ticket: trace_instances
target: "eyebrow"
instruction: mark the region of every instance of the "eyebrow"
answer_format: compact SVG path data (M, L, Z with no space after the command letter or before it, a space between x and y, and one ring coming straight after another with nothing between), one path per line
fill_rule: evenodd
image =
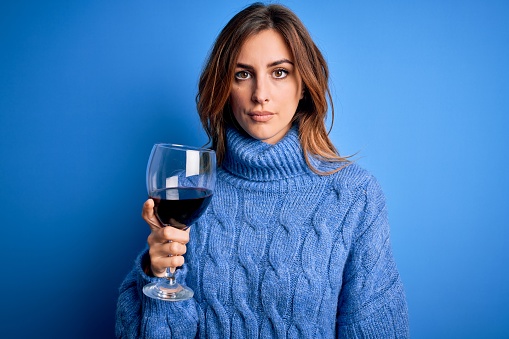
M287 59L281 59L276 61L275 61L267 65L267 67L272 67L280 65L285 63L292 64L290 65L294 66L294 63L291 61ZM241 63L237 63L236 67L238 68L242 68L250 70L253 70L254 68L253 66L246 64Z

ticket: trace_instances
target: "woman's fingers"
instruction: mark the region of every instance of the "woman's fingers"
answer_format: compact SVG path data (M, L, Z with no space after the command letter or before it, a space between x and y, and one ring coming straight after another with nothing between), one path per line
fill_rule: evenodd
M176 229L172 227L164 227L160 228L156 228L152 230L147 240L150 247L156 244L166 244L169 242L176 242L184 245L189 242L189 230L182 230Z
M160 277L164 276L167 267L173 268L181 266L184 264L184 259L183 254L185 254L187 249L186 245L176 242L168 242L164 243L157 243L152 245L149 249L149 253L151 260L151 269L153 274Z
M173 242L177 242L183 244L187 244L189 241L189 229L185 230L178 229L173 227L164 227L162 231L163 231L164 238Z
M156 244L150 247L151 253L155 256L167 257L168 256L181 256L185 254L187 250L187 249L186 245L176 242L166 242L168 243Z
M151 258L151 270L153 275L159 277L165 277L166 268L174 269L174 268L182 266L184 263L184 258L181 256L174 256L172 257L165 257Z

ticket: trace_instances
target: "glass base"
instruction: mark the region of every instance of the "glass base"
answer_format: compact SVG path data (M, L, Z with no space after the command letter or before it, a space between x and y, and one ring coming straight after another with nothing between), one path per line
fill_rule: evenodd
M148 284L143 287L143 291L146 296L156 299L167 301L180 301L187 300L193 297L194 293L191 289L185 287L178 284L172 285L169 284L165 282L153 283Z

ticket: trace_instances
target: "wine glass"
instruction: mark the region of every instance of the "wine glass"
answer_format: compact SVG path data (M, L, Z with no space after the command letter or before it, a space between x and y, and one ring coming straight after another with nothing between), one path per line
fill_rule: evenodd
M146 176L147 189L149 197L154 200L154 212L161 224L181 229L186 229L192 224L203 214L211 200L214 188L216 175L216 158L214 150L181 145L160 143L153 146L148 162ZM189 288L177 283L175 277L175 268L166 268L166 279L145 285L143 289L144 294L150 297L162 300L177 301L193 298L194 292Z

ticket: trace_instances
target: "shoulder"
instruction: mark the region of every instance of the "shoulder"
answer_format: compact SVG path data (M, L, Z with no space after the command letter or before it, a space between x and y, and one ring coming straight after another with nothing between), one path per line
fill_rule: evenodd
M374 175L356 163L349 163L339 171L333 174L330 179L332 188L340 199L350 201L350 213L355 214L361 219L366 222L371 222L381 213L385 213L386 207L386 200L381 185Z
M353 239L361 238L362 235L366 235L365 239L370 239L371 235L378 236L385 239L389 232L389 227L387 206L385 196L378 180L371 173L354 162L334 174L333 187L339 197L346 195L351 204L348 213L347 222L351 227Z
M331 179L334 187L338 189L355 191L360 190L366 193L381 192L381 188L377 179L368 171L353 161L349 163L345 163L339 171L331 175Z

